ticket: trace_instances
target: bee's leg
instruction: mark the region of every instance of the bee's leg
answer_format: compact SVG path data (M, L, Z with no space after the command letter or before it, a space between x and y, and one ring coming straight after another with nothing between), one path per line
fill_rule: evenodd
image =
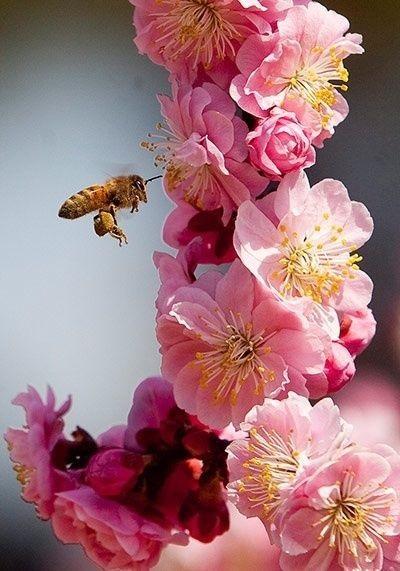
M111 203L109 208L109 212L112 214L114 221L115 225L117 226L116 212L116 208L114 204Z
M113 226L115 227L111 229L109 233L111 236L119 241L119 246L122 246L122 242L123 242L128 245L128 241L126 236L122 230L117 226Z
M138 212L138 201L139 200L135 199L132 204L131 213Z

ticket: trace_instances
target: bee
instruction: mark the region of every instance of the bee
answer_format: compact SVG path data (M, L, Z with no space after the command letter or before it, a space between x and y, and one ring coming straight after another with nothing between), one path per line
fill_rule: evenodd
M73 195L64 202L59 211L58 216L67 219L76 219L92 212L98 211L98 213L94 218L94 230L99 237L108 234L119 241L120 247L123 242L127 243L127 239L123 231L119 228L116 217L116 211L123 209L130 208L132 213L137 212L140 202L147 203L147 183L161 177L161 175L145 180L141 176L133 174L134 175L116 177L109 180L103 185L96 185L90 186Z

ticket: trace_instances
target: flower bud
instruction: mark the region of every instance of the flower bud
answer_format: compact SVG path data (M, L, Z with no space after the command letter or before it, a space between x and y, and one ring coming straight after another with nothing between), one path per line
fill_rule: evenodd
M134 487L145 466L144 460L142 456L122 449L107 449L99 452L93 456L88 466L86 476L86 483L94 489L100 496L107 497L117 497L123 495Z

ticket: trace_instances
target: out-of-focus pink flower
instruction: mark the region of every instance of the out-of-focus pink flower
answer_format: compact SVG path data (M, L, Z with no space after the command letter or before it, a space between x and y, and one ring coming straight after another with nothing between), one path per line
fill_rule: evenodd
M359 269L358 263L362 258L353 252L368 240L373 230L373 222L364 204L350 200L346 188L338 181L327 179L310 188L306 175L301 171L286 176L268 202L271 213L266 215L254 204L248 201L239 207L234 236L234 244L240 258L261 282L272 287L276 293L288 300L299 298L310 298L315 302L339 311L353 313L359 310L364 311L371 299L373 285L369 277Z
M129 0L135 6L134 15L134 23L137 33L135 42L140 52L148 55L153 62L165 66L170 72L181 73L201 66L206 70L213 69L226 59L233 61L239 47L251 33L270 33L270 27L264 12L245 7L237 0L172 0Z
M230 483L228 487L234 501L241 513L248 517L257 516L262 520L269 531L276 525L276 517L283 504L299 483L306 469L311 465L316 469L325 462L333 459L349 442L350 427L341 419L338 408L334 405L331 399L322 399L313 408L307 399L290 392L289 397L282 401L266 399L263 405L254 407L249 413L241 427L249 432L248 438L234 441L228 448L229 458ZM284 514L286 508L282 508Z
M158 318L157 333L163 355L162 366L163 375L174 385L174 393L178 406L192 414L196 414L201 421L215 427L222 427L233 421L236 426L255 404L261 404L266 396L274 398L291 389L308 394L304 374L317 374L322 371L325 359L324 346L320 339L308 330L308 322L260 287L240 261L235 260L225 276L213 270L204 274L192 286L179 288L171 301L169 313Z
M75 486L74 478L56 467L52 459L52 454L57 443L63 438L64 416L69 410L71 405L71 398L69 398L57 409L55 405L55 395L50 387L47 391L46 401L43 401L35 389L30 386L27 392L21 393L13 400L13 404L23 407L26 413L26 426L22 429L8 429L5 436L10 452L10 457L14 465L18 480L22 486L22 496L25 501L35 504L38 515L43 519L48 519L53 511L54 507L55 494L60 491L70 489Z
M281 567L285 571L320 569L353 571L359 569L371 571L392 570L398 567L399 558L396 554L399 541L395 536L400 532L400 456L387 446L380 445L370 450L360 448L352 448L335 461L310 474L298 490L286 510L280 523L280 540L283 552L280 561Z
M194 540L190 541L189 545L184 548L172 545L165 550L156 569L160 571L207 571L211 569L219 571L242 571L268 569L270 571L279 571L279 560L280 550L276 547L269 544L268 537L264 527L258 518L247 519L230 503L230 516L231 524L229 533L215 539L212 543L205 545Z
M400 390L393 380L385 377L379 371L362 371L357 374L353 383L340 392L335 398L343 416L354 427L354 440L364 445L369 445L384 442L400 453Z
M349 74L342 61L351 54L364 53L361 45L362 37L357 34L345 34L349 27L349 23L347 19L316 2L311 2L306 6L295 6L288 10L286 17L277 24L278 31L271 35L254 35L245 40L237 55L236 62L241 73L232 80L231 95L244 110L256 116L265 117L266 112L273 107L290 105L292 101L300 99L309 108L310 116L319 121L319 128L315 135L314 144L321 145L324 139L332 135L335 127L348 115L347 101L340 95L339 90L346 91Z
M315 163L315 150L311 143L311 130L301 124L293 113L277 108L273 108L268 118L261 120L256 129L248 134L247 141L251 163L257 168L273 179L280 180L282 176L290 172L311 166Z
M162 527L143 518L127 507L115 501L98 496L90 487L84 486L77 490L61 493L56 501L55 512L52 517L52 523L55 534L63 543L82 545L88 557L103 569L108 570L131 571L146 571L157 563L162 548L169 542L182 540L182 534L175 537Z
M356 311L343 314L340 319L340 342L349 352L353 356L358 356L367 348L375 334L376 328L376 322L371 310L367 308Z
M268 180L261 176L246 160L248 152L245 140L249 130L244 121L235 115L235 104L223 90L211 83L204 83L201 87L179 86L175 81L172 100L166 96L160 96L162 113L168 124L167 129L159 124L159 140L142 143L145 148L158 153L155 159L156 163L165 166L164 185L171 198L178 203L185 201L199 209L212 211L222 207L223 211L222 221L226 225L236 207L244 201L261 193L267 185Z
M236 255L233 245L233 237L235 212L225 226L222 221L223 213L222 208L211 211L200 211L187 203L180 203L170 214L166 219L163 230L164 241L169 245L180 250L187 247L187 254L193 264L219 264L232 262Z

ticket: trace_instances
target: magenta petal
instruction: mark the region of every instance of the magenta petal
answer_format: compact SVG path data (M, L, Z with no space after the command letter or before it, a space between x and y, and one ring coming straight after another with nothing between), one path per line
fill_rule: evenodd
M172 385L160 377L153 377L145 380L139 385L135 391L132 406L128 416L128 420L125 438L125 445L128 449L135 450L139 448L137 443L136 436L137 432L144 428L158 428L161 422L175 405L175 401L173 395Z

